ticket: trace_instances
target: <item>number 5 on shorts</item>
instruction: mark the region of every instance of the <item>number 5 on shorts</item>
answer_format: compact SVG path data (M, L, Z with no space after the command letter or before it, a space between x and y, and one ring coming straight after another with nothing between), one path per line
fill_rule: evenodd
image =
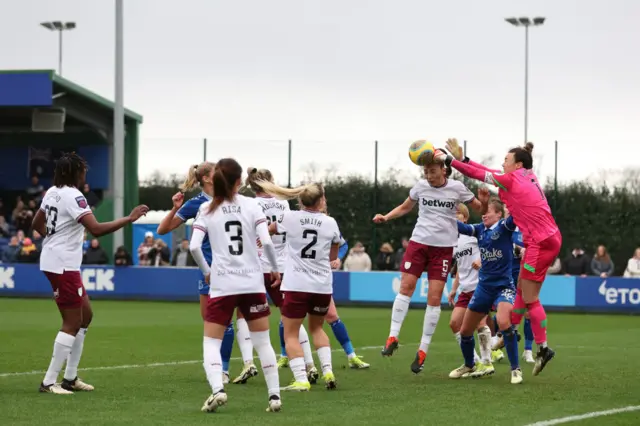
M446 274L448 273L448 269L449 265L448 264L448 260L446 259L445 258L442 262L442 271L445 275Z

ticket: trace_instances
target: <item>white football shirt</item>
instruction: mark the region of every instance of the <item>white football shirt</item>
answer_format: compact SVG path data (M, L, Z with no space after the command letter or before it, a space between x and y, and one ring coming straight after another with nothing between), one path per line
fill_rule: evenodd
M266 217L268 225L274 222L281 222L284 212L290 211L289 203L287 201L281 200L271 197L256 197L255 199L261 207L263 212ZM273 234L272 236L272 240L277 257L278 267L278 272L283 273L284 271L286 259L286 232ZM271 272L271 266L263 250L259 249L259 253L263 270L266 273Z
M208 213L211 202L206 202L201 205L193 227L207 233L209 238L212 254L210 285L210 297L252 293L265 293L264 280L256 242L258 238L256 228L260 223L266 223L266 218L256 200L237 194L232 201L225 200L212 214Z
M460 182L449 178L442 187L432 187L426 179L420 179L410 191L409 197L418 203L419 207L418 219L410 239L420 244L437 247L454 247L457 243L458 235L456 213L458 204L471 202L474 198L473 193Z
M333 294L333 277L329 257L332 244L340 244L341 236L336 220L320 212L312 212L304 210L285 212L281 221L277 222L277 232L286 232L287 260L281 290L323 294Z
M60 188L52 186L46 193L39 209L45 213L47 234L44 239L40 261L40 270L60 274L66 271L80 271L83 255L84 227L79 221L83 217L92 213L87 201L83 195L77 188L65 186Z
M479 271L474 269L472 265L475 260L480 261L480 251L478 245L477 239L478 238L461 234L458 239L458 243L454 251L454 259L456 259L459 278L459 291L465 293L470 292L475 290L478 284L479 278Z

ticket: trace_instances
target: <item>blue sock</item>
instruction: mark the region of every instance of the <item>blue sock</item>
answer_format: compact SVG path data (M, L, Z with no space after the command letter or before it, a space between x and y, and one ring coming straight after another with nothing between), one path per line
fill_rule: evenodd
M224 373L229 371L229 365L231 357L234 342L235 334L233 324L233 322L231 322L225 331L221 347L221 354L223 369Z
M532 350L532 347L534 338L531 326L531 323L529 319L525 319L524 324L525 347L525 350Z
M517 339L515 335L513 326L501 332L504 339L505 346L512 370L520 368L519 364L518 349L518 344Z
M287 357L286 348L285 349L284 329L282 320L280 320L279 325L279 333L281 349L281 356L283 357Z
M461 336L461 341L460 346L464 357L465 365L470 368L474 366L475 362L474 361L474 354L475 342L473 334L470 336Z
M353 355L354 350L350 339L345 325L339 319L334 322L330 324L335 337L341 345L347 356Z

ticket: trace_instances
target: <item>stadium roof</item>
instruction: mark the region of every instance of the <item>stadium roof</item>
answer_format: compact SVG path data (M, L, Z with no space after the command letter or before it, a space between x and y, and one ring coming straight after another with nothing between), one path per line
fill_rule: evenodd
M39 73L48 73L53 84L53 95L63 92L72 97L77 97L83 100L89 101L93 105L112 111L115 107L115 103L63 77L58 75L52 70L0 70L0 74L16 74ZM125 118L141 123L143 122L143 118L140 114L124 108Z

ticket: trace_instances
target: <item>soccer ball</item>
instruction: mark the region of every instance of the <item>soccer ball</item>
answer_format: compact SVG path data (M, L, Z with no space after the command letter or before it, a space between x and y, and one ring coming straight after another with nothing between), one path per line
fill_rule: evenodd
M409 157L412 162L417 165L423 166L433 160L433 155L435 151L433 144L425 140L419 140L414 142L410 145L409 152Z

